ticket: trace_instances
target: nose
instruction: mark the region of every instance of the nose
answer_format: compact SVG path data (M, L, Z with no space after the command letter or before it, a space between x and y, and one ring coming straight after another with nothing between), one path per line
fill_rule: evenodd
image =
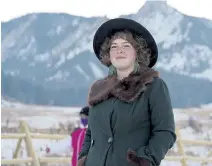
M122 47L117 47L117 52L119 53L123 53Z

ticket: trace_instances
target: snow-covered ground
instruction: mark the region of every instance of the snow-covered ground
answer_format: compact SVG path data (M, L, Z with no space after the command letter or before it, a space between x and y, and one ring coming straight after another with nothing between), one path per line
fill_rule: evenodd
M24 110L37 111L58 111L67 112L71 112L75 113L79 111L80 108L78 107L65 107L53 106L37 105L28 105L18 102L14 102L3 99L1 101L1 108L5 108L10 109L15 108L13 109L24 111Z
M71 108L55 107L33 106L28 106L19 104L16 109L9 107L11 106L5 107L7 106L2 107L2 126L5 126L8 118L9 120L9 127L17 127L19 120L26 120L30 127L40 129L58 128L60 122L66 125L71 122L77 125L78 121L78 112L81 108ZM176 123L179 128L180 126L180 133L183 139L196 140L203 140L212 141L212 125L211 121L212 109L212 104L208 104L199 108L191 108L184 110L178 109L174 109ZM71 139L69 135L60 141L46 140L42 140L34 139L33 143L38 156L46 156L46 147L50 147L50 155L71 156L71 144L70 146ZM17 140L6 140L2 139L1 144L2 158L8 159L12 158L12 155L16 147ZM212 146L208 147L200 146L185 145L185 152L194 156L199 156L206 157L209 151L212 151ZM181 165L180 162L175 162L163 161L161 165L164 166L168 166L172 165L174 166ZM22 143L21 157L26 157L25 145ZM200 163L196 162L188 162L188 165L195 166L200 166ZM171 151L176 154L178 150L177 145L176 143ZM191 116L195 123L195 124L190 123ZM197 128L201 131L196 131Z
M46 148L49 147L50 149L50 153L48 154L57 154L61 156L70 156L72 151L70 142L71 140L70 136L68 136L63 139L58 141L52 140L41 139L33 140L33 144L36 152L38 156L44 156L48 155L46 152ZM1 140L1 154L2 158L7 159L12 159L13 154L15 150L18 140L12 139L3 140L5 139ZM21 149L18 157L22 158L26 158L27 156L25 148L25 142L23 141L21 145Z

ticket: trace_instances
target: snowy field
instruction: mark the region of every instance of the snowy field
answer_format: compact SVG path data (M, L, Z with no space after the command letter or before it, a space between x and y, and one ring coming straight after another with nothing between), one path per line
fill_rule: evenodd
M81 108L72 108L37 106L31 106L23 105L19 103L14 103L11 107L11 103L4 101L2 103L1 119L2 123L1 122L2 127L17 127L19 123L19 120L26 120L29 125L32 129L42 129L59 128L60 124L64 124L65 128L70 123L74 124L76 128L79 124L78 117L78 113ZM212 141L212 104L206 105L199 108L192 108L183 110L179 109L174 109L175 118L177 125L180 129L180 133L183 139L194 140L203 140ZM59 141L43 140L34 139L33 143L38 156L71 156L71 144L70 146L71 138L67 133L67 137ZM7 159L11 159L16 147L17 140L1 140L1 144L2 158ZM206 157L211 150L212 152L212 146L209 147L185 145L185 150L187 155ZM181 165L180 162L173 162L163 161L161 165L164 166L174 166ZM19 153L19 157L24 158L26 157L25 145L22 142L21 152ZM171 155L179 155L177 146L175 145L169 153ZM188 162L188 165L195 166L200 166L201 164L197 162ZM46 148L50 148L50 151L47 155ZM208 165L212 166L212 163L208 164Z

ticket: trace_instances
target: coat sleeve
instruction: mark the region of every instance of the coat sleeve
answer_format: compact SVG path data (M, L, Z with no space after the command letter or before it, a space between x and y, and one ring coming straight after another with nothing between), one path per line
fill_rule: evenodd
M157 78L152 84L148 101L149 103L149 108L151 123L152 132L151 135L149 142L147 146L139 148L137 152L137 156L143 158L148 159L152 164L153 165L160 165L161 161L164 159L166 154L170 148L172 148L176 140L175 128L174 115L173 113L171 101L168 88L163 80L159 78Z
M88 154L91 143L91 131L89 125L88 128L87 128L83 144L82 148L79 154L78 160L79 160L84 157L88 155L86 154Z

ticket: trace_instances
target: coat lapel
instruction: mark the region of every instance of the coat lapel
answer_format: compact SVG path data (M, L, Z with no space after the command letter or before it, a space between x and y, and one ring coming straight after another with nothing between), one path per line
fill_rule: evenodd
M100 129L102 132L103 133L109 137L112 136L111 123L111 118L113 110L113 108L112 106L116 99L114 98L110 98L110 99L103 102L95 107L94 106L90 112L89 118L92 118L92 120L89 120L93 123L96 123L93 125L98 125ZM98 117L104 117L103 119L101 118L101 119Z

